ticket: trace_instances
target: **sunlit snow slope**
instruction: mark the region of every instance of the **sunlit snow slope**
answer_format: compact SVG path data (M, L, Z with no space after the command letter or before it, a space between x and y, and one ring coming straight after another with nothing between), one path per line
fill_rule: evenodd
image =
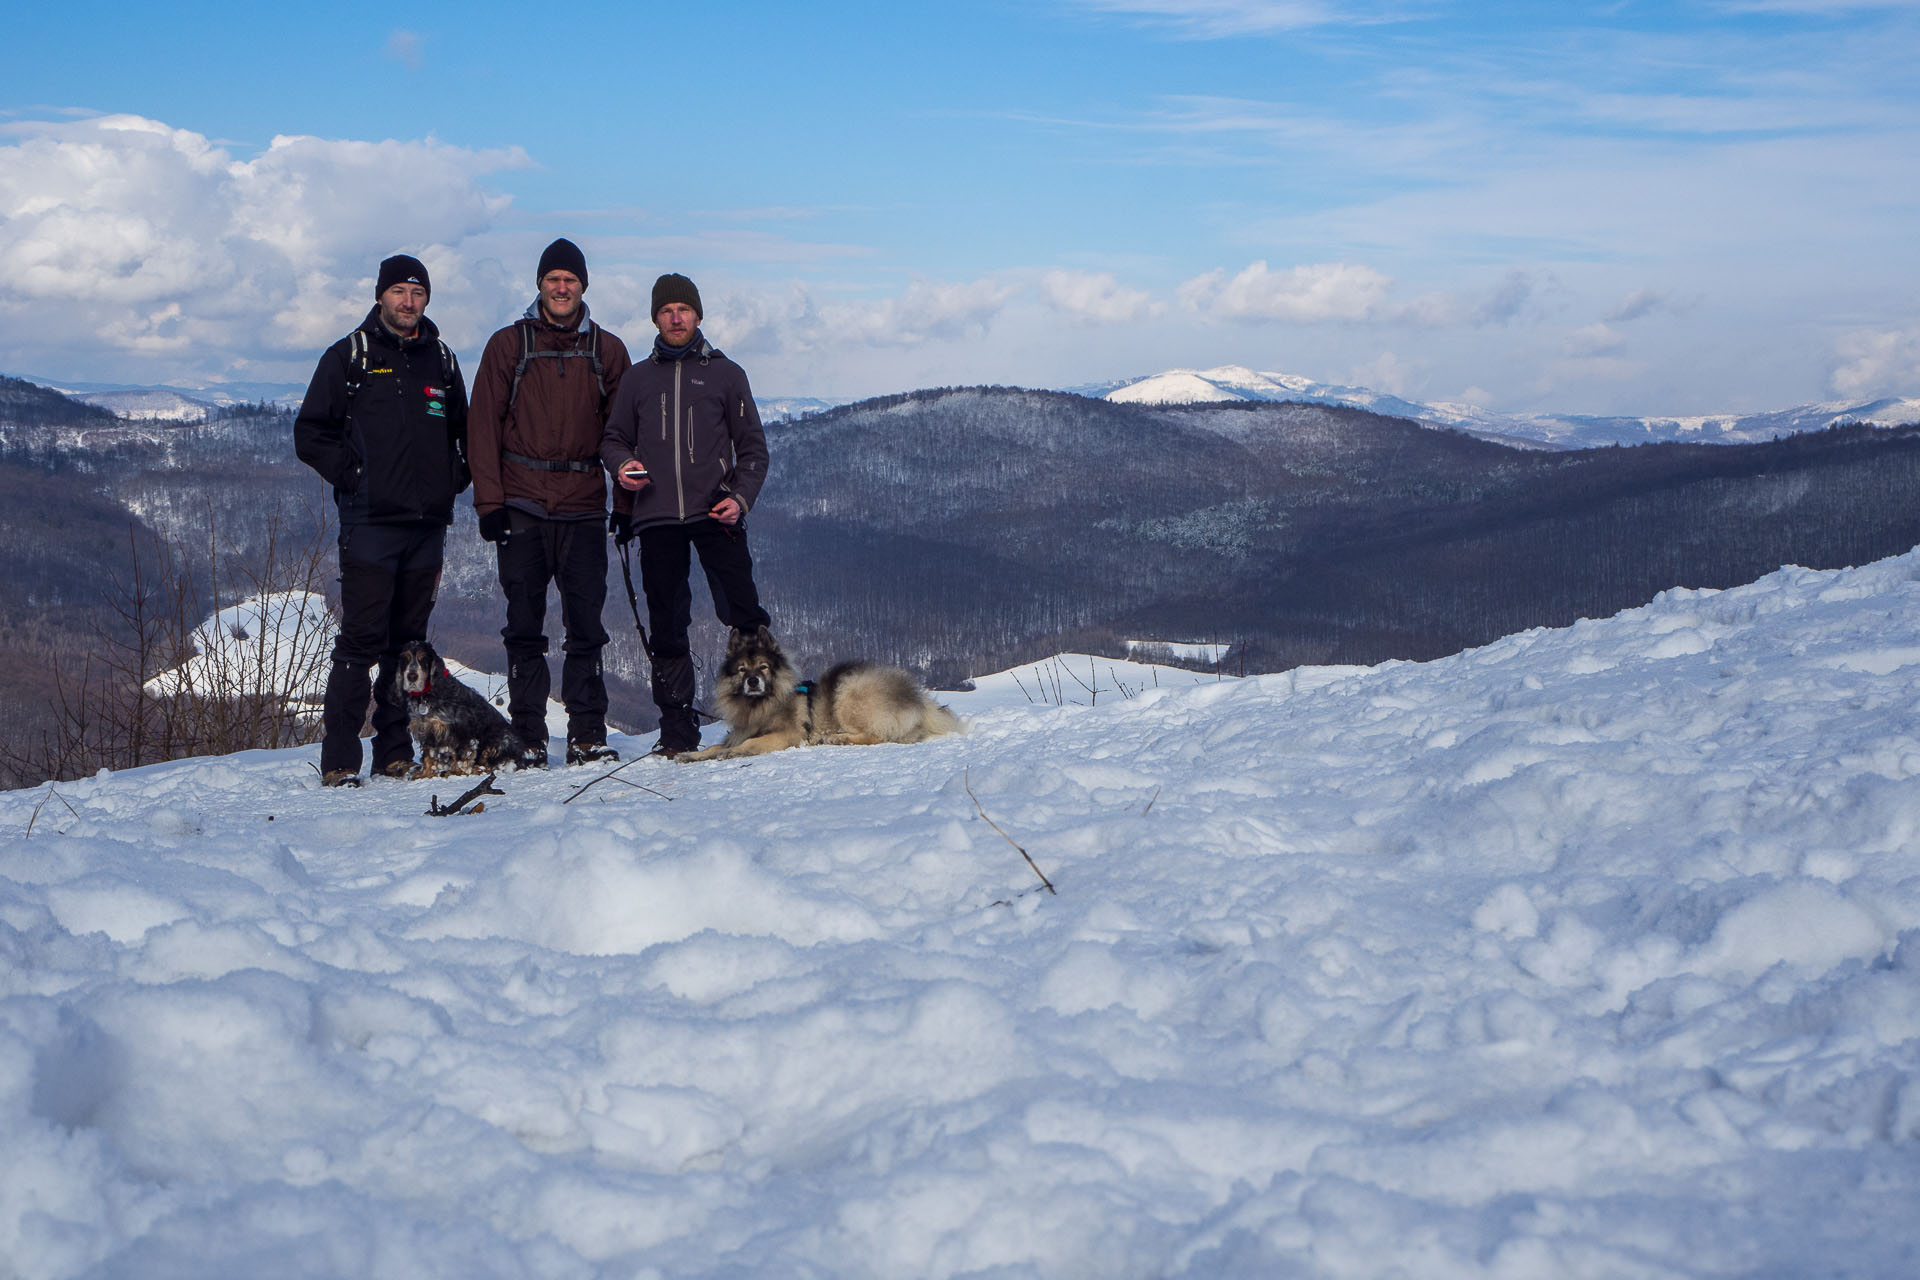
M921 746L801 749L742 763L640 762L580 793L603 769L507 775L481 815L423 817L448 780L320 791L310 749L181 762L0 797L0 1273L24 1277L1201 1277L1909 1275L1920 1245L1920 556L1842 572L1785 571L1725 593L1672 592L1621 617L1521 635L1443 661L1227 680L1071 656L952 697L972 732Z

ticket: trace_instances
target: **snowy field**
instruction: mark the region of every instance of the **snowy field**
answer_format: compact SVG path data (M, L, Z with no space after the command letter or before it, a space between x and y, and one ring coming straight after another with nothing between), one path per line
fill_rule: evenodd
M492 1277L1434 1277L1915 1276L1920 1259L1920 554L1846 572L1785 571L1725 593L1677 591L1622 617L1520 635L1445 661L1228 680L1073 657L951 697L973 732L915 747L811 748L745 762L639 763L567 801L599 768L506 777L481 815L422 816L447 779L321 792L309 749L180 762L0 797L0 1277L433 1279Z

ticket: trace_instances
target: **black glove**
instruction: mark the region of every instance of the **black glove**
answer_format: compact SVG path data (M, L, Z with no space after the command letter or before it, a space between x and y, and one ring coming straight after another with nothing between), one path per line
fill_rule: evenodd
M610 516L608 527L616 545L624 548L634 536L631 514L615 511Z
M480 535L485 540L498 543L506 543L510 530L510 514L507 508L501 507L480 515L478 521Z

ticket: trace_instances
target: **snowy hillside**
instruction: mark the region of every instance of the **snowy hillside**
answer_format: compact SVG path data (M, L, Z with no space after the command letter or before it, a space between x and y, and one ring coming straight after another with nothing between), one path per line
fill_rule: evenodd
M1073 657L953 695L973 731L917 747L821 748L698 766L644 760L582 792L592 768L506 776L481 815L422 817L447 780L320 791L310 749L181 762L0 796L0 1272L25 1277L1195 1277L1907 1275L1920 1245L1920 552L1852 571L1787 570L1725 593L1676 591L1618 618L1523 634L1441 661L1228 680Z
M1206 370L1174 370L1146 377L1073 390L1122 403L1171 404L1278 400L1350 406L1505 440L1567 448L1679 441L1698 443L1752 443L1847 422L1890 426L1920 422L1920 399L1895 398L1864 402L1829 402L1764 413L1655 417L1618 417L1540 414L1502 414L1463 404L1414 402L1355 386L1319 383L1297 375L1256 372L1236 365Z
M200 422L207 418L212 408L210 404L169 389L149 389L114 391L63 391L78 400L105 408L126 419L178 422Z

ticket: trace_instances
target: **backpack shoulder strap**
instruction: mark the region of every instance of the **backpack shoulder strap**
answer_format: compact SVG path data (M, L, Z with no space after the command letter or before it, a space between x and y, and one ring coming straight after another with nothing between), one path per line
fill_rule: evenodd
M529 363L535 353L535 337L533 325L528 321L516 322L515 327L520 331L522 342L521 354L515 368L505 409L510 411L517 399L518 390Z
M350 404L365 382L370 370L367 335L363 329L356 328L350 336L350 347L347 362L347 396Z
M587 323L590 329L589 347L590 363L601 397L603 415L606 408L607 395L601 353L601 330L597 324L589 319Z

